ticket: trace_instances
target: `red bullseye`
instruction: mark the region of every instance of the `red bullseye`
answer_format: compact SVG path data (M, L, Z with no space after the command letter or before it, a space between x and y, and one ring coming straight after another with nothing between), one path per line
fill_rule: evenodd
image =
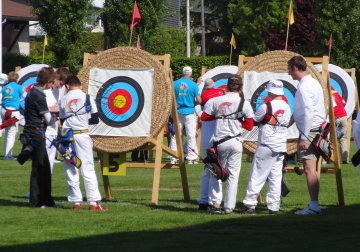
M123 89L119 89L112 92L109 96L108 103L108 107L112 113L119 115L122 114L126 113L130 108L132 104L132 98L129 92Z

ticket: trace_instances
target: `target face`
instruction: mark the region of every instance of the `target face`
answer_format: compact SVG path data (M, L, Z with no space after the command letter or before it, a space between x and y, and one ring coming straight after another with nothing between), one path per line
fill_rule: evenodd
M201 84L199 86L199 90L201 94L205 81L207 78L211 78L214 82L214 86L215 88L219 88L225 91L226 93L227 89L227 83L228 79L231 74L236 74L238 70L238 67L234 66L219 66L215 68L210 70L203 75Z
M335 65L329 64L328 66L328 70L330 74L330 84L346 102L345 107L345 109L347 113L347 118L349 118L353 114L355 107L355 86L353 81L348 73L341 68ZM321 73L322 71L322 64L318 64L314 67Z
M137 119L141 113L144 107L144 93L141 87L135 80L124 76L119 77L114 77L109 80L100 88L96 97L96 103L98 104L99 114L100 119L104 122L110 126L115 127L124 127L129 125Z
M299 134L293 119L295 94L297 89L298 81L293 80L292 77L285 72L268 72L244 71L244 90L245 99L249 100L254 112L264 103L269 102L268 93L265 89L267 85L270 80L280 80L283 84L283 92L284 90L283 100L287 102L290 108L291 112L291 118L288 127L288 139L294 139L298 138ZM252 131L244 133L244 139L248 141L257 141L258 135L258 127L254 127Z
M32 85L36 83L37 77L38 72L44 67L48 67L48 65L44 64L34 64L23 68L22 68L18 71L19 77L18 84L21 84L23 89L25 90L29 88Z
M250 100L250 103L252 107L254 112L263 104L267 102L270 102L270 98L268 97L268 93L265 89L268 83L268 81L266 82L261 84L255 91ZM296 88L290 83L284 80L281 80L283 84L283 88L284 94L281 98L289 105L291 112L291 116L294 113L294 99L296 91ZM289 123L288 128L292 126L294 123L293 115L291 118Z
M95 126L90 129L90 135L119 136L149 136L150 132L151 122L152 96L153 80L153 68L149 69L118 69L92 68L90 71L90 76L88 92L95 100L98 109L100 122Z

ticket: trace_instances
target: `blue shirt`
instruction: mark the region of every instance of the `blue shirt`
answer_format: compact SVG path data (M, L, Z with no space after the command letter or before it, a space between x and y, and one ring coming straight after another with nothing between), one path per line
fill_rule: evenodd
M22 86L14 82L10 82L2 88L1 92L2 94L2 106L6 108L14 108L12 109L17 110L19 109L20 101L24 92L24 91L22 88Z
M195 112L195 97L200 96L199 91L197 84L188 78L183 77L178 80L177 79L174 83L174 87L176 99L178 113L181 114L191 114Z

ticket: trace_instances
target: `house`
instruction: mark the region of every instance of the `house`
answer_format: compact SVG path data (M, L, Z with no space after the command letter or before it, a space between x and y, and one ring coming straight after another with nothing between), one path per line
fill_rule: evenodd
M8 52L19 53L27 55L30 53L29 38L29 21L36 21L37 19L35 15L31 13L31 8L29 5L28 0L2 0L2 52Z

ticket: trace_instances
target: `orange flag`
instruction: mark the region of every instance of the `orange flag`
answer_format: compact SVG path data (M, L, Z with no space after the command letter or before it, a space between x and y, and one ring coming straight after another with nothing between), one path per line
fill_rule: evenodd
M130 27L130 30L132 30L136 24L140 21L141 17L136 1L135 1L132 20Z
M290 4L288 12L286 16L286 18L290 19L289 20L289 24L291 25L295 22L294 19L293 9L292 0L290 0Z

